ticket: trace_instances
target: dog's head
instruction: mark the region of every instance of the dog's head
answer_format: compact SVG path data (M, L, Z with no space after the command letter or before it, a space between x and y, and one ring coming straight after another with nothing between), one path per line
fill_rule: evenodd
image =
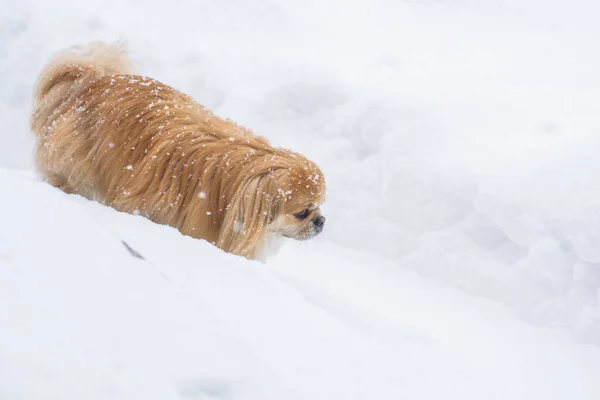
M296 158L297 162L285 172L279 182L278 194L280 197L278 210L273 221L270 225L270 231L276 234L298 240L307 240L319 234L323 230L326 218L321 213L320 206L325 202L325 192L326 188L323 174L315 164L303 158Z
M324 229L325 217L321 215L320 207L325 200L326 185L322 172L315 164L299 154L286 150L270 148L269 153L245 161L234 175L238 178L231 182L236 189L225 218L219 243L227 251L253 259L269 235L283 236L299 240L307 240L319 234Z

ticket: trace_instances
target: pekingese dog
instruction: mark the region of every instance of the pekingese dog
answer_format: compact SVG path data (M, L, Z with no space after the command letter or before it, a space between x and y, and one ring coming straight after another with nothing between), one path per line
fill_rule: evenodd
M266 139L253 135L251 131L231 121L221 119L186 95L162 83L135 73L132 63L121 45L96 42L84 47L73 47L55 56L43 70L36 84L31 126L37 137L36 167L48 182L68 193L74 193L99 201L120 211L143 215L158 223L173 226L186 235L207 240L227 252L256 259L270 237L279 235L305 241L321 232L325 222L319 208L325 199L325 180L319 167L299 154L288 150L271 147Z

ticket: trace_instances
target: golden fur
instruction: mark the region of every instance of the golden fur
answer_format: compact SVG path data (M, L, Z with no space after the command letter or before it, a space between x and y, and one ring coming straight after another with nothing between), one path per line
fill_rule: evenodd
M252 135L251 131L230 121L219 118L188 96L158 81L135 74L132 64L121 46L96 42L84 47L75 47L57 55L43 70L36 85L31 126L37 136L36 167L48 182L68 193L76 193L128 213L141 214L158 223L171 225L187 235L209 241L228 252L256 259L269 235L281 235L303 240L319 233L325 218L320 216L319 206L325 198L325 181L319 168L300 154L270 146L266 139Z

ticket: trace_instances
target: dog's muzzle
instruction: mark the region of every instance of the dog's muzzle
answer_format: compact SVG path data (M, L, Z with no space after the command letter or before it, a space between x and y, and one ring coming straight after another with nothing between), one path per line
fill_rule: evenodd
M321 232L323 230L326 219L324 216L320 215L319 215L312 220L314 227L315 231L317 234Z

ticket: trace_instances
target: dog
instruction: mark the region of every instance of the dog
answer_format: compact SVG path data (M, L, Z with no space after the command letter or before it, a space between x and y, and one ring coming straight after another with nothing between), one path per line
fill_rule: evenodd
M299 240L311 239L323 230L325 219L320 210L326 195L325 177L317 165L296 152L271 146L266 139L229 120L221 119L187 95L159 81L137 74L122 44L95 42L85 46L76 46L55 55L42 71L35 85L31 127L36 137L35 165L42 177L52 185L68 193L78 194L124 212L142 215L157 223L174 227L187 236L205 240L230 253L252 259L257 259L270 238L282 236Z

